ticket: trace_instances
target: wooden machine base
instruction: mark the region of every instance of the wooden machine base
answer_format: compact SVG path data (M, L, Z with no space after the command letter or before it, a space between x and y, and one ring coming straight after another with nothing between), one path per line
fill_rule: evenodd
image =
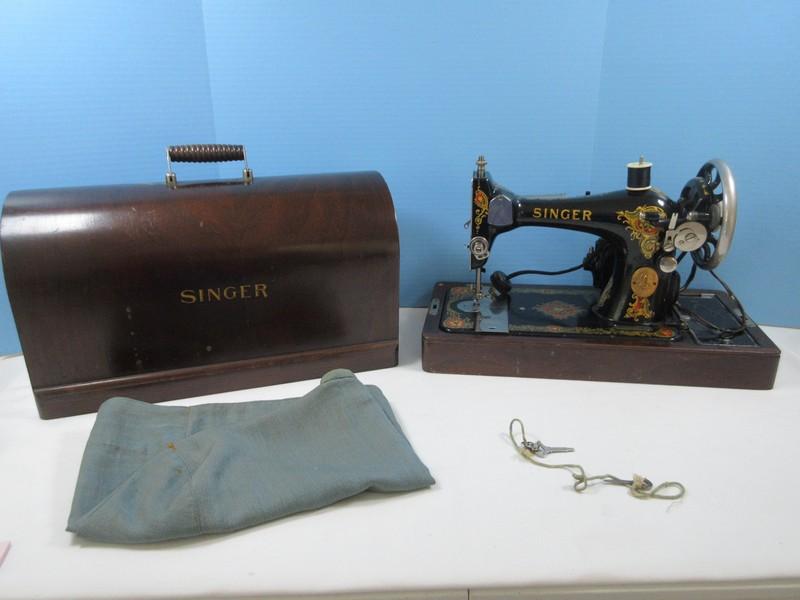
M422 366L428 372L698 386L749 389L772 389L781 352L755 323L726 343L719 343L700 325L691 321L682 326L676 321L674 328L611 329L584 325L591 321L588 300L596 296L595 289L578 286L514 286L509 311L509 333L476 333L470 316L460 311L468 285L461 283L436 283L422 333ZM718 313L729 318L735 309L722 291L697 290L681 294L681 301L701 313ZM582 305L568 303L573 298L583 298ZM719 326L731 327L729 320ZM542 303L544 297L555 298Z

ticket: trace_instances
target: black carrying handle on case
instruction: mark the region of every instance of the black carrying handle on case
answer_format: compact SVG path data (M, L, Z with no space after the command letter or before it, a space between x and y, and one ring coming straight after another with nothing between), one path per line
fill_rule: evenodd
M177 178L172 169L172 162L188 162L195 163L244 161L244 166L242 174L244 184L252 183L253 176L252 172L247 163L246 151L243 145L217 144L197 144L191 145L170 146L166 149L168 168L165 178L166 185L171 188L177 188Z

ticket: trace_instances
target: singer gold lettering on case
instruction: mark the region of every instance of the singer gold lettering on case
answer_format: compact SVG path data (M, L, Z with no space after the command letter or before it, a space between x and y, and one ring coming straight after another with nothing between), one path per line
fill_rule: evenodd
M266 299L268 295L266 283L256 283L252 284L245 284L181 290L179 294L180 302L184 304L190 304L241 300L256 299Z

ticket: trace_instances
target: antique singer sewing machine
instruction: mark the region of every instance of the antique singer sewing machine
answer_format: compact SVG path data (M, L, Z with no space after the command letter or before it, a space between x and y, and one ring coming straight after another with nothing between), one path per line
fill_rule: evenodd
M642 159L629 164L626 189L603 194L574 197L518 195L493 181L482 155L473 174L469 250L474 283L437 283L423 330L423 366L426 371L765 389L772 388L780 351L750 319L729 288L714 272L730 250L736 224L737 195L732 171L722 160L710 160L687 183L676 200L651 185L651 164ZM559 271L524 270L508 274L495 270L487 286L481 278L498 236L521 227L555 227L592 233L600 237L579 265ZM591 273L593 286L518 285L511 280L524 275L558 275L583 269ZM687 289L698 269L707 270L726 291ZM688 256L693 264L686 281L682 284L678 266Z

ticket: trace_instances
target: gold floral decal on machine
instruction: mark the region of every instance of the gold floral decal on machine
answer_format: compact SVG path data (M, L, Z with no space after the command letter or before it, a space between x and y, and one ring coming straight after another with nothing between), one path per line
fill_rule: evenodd
M632 300L629 304L625 314L625 318L630 318L637 322L641 317L642 318L649 320L654 316L648 298L641 298L634 293L632 296Z
M554 300L533 306L533 310L537 311L550 317L560 320L564 320L576 317L578 315L582 312L582 309L572 304L567 303L560 300Z
M649 260L660 247L658 239L659 229L646 220L646 215L651 214L657 215L660 221L667 218L666 212L661 207L650 205L639 206L633 211L617 211L617 219L624 222L633 239L639 241L642 255Z
M632 293L631 296L632 300L626 309L625 317L637 321L641 318L649 320L653 318L653 311L650 305L649 298L654 294L657 289L659 281L658 273L652 267L644 266L637 269L632 275L630 284Z
M482 190L478 189L475 193L474 199L474 203L478 210L476 212L473 220L475 228L477 228L481 226L485 217L487 216L488 212L489 201L487 195Z

